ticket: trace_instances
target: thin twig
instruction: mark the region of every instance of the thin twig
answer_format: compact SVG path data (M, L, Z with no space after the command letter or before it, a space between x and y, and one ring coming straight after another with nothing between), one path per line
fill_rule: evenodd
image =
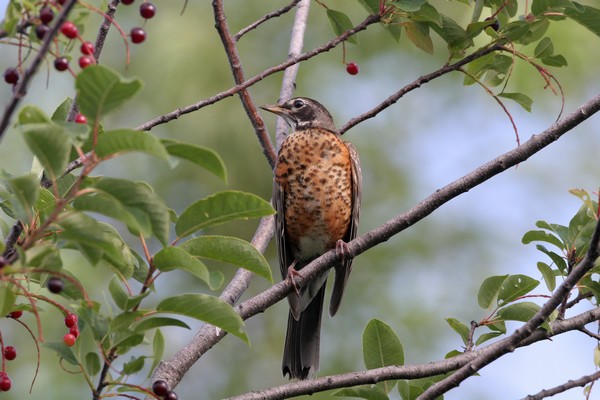
M593 374L584 376L578 379L568 381L563 384L557 386L550 389L545 389L533 395L526 396L523 400L539 400L559 394L571 389L578 387L582 387L590 383L600 379L600 371L598 371Z
M278 17L286 13L291 10L294 6L302 0L293 0L290 4L281 8L280 9L267 14L246 27L237 32L232 38L237 42L244 35L250 31L256 28L263 23L273 18Z

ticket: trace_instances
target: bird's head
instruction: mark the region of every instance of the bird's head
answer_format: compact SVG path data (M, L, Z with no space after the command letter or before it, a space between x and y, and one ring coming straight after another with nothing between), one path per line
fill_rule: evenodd
M297 97L289 100L280 105L269 105L261 106L262 109L274 113L281 117L296 131L312 128L321 128L338 134L338 132L334 124L332 116L323 105L315 100L304 97Z

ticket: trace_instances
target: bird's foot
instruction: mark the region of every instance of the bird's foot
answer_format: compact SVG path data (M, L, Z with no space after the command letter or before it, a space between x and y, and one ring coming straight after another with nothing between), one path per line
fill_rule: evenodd
M336 254L339 258L340 259L339 264L344 264L346 260L350 255L350 251L348 247L347 243L340 239L336 243L335 249L336 253Z
M295 266L297 262L297 260L295 260L288 268L288 270L286 280L288 280L293 288L297 295L300 296L300 292L299 288L296 283L294 278L297 277L303 278L302 274L297 270L296 271Z

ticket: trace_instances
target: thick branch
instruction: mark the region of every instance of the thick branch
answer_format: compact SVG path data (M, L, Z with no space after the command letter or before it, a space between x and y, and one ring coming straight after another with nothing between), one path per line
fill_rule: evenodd
M392 366L331 376L325 376L316 379L294 382L229 398L228 400L271 400L289 398L328 390L362 385L373 384L388 380L425 378L450 372L466 364L481 354L491 349L504 346L509 337L477 350L461 354L451 358L423 364ZM549 331L539 329L525 341L515 347L524 347L540 341L549 339L556 336L576 329L589 323L600 319L600 308L596 308L569 319L557 321L550 324L551 328Z

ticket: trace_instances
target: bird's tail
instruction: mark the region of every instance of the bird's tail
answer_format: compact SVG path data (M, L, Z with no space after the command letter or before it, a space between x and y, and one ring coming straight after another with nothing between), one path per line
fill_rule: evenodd
M282 371L284 376L289 375L289 379L305 379L313 376L318 369L319 365L320 332L325 289L325 285L323 285L319 292L301 314L298 320L294 319L291 313L289 313L287 331L282 366Z

